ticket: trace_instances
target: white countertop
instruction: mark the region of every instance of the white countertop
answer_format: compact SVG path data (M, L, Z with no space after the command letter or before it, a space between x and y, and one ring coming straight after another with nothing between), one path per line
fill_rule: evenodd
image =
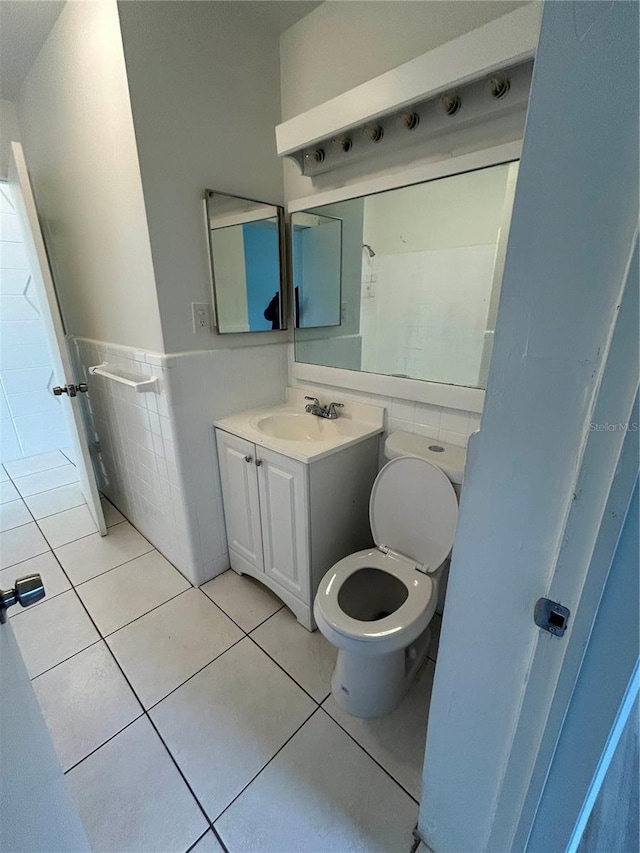
M308 464L356 444L383 432L384 408L343 399L334 401L344 403L336 420L328 420L305 412L305 389L289 388L287 402L271 406L254 409L216 420L216 427L260 446ZM275 430L279 416L283 416L286 423L288 415L303 438L286 438L265 432L265 428ZM330 400L320 400L324 406Z

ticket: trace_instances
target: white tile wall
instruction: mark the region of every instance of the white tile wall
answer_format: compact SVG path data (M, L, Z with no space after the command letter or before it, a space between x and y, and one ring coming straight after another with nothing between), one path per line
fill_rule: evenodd
M94 455L102 490L129 519L189 580L200 585L229 567L217 454L212 426L216 418L284 399L287 377L287 344L169 355L149 353L75 337L75 347L79 368L91 391L83 398L91 432L99 446ZM132 372L159 378L153 392L141 393L105 378L88 374L88 367L105 361L118 364Z
M0 187L0 462L10 461L66 447L70 442L61 400L51 393L53 374L52 360L46 343L45 332L36 295L31 282L31 276L17 217L11 200L9 187L3 183Z
M481 415L476 413L435 406L402 399L370 394L334 386L307 383L292 378L289 383L293 386L304 387L323 400L329 397L338 401L345 398L371 403L385 408L385 433L397 430L401 430L435 439L458 446L466 447L470 435L480 428Z

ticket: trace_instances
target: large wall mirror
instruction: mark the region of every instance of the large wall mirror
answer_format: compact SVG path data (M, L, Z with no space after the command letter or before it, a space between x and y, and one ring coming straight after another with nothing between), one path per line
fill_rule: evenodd
M301 314L295 333L295 359L300 362L483 389L490 359L518 163L511 162L324 206L292 214L292 226L311 234L306 257L302 247L292 247ZM312 318L316 321L318 312L329 322L304 323L304 305L313 306Z
M216 324L219 333L255 332L285 329L287 316L285 300L284 263L284 211L281 207L206 189L205 200Z

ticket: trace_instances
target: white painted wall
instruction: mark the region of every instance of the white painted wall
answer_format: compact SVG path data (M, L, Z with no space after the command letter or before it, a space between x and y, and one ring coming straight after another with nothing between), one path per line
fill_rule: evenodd
M54 367L41 314L38 296L34 288L19 221L14 208L11 187L6 183L0 183L0 463L70 446L71 441L61 399L52 394Z
M132 119L115 0L94 3L67 3L24 83L17 101L17 112L24 147L66 326L70 333L126 345L162 349L163 344Z
M282 202L282 172L276 153L274 128L280 117L279 34L259 10L262 4L170 2L119 3L119 12L164 338L166 357L163 361L170 391L174 449L180 472L180 499L186 509L186 537L179 553L187 556L189 577L198 584L229 568L216 448L211 439L213 418L284 399L286 380L286 345L291 332L192 335L191 303L211 301L207 238L202 199L206 188L277 204ZM156 458L156 469L162 477L163 462Z
M540 732L549 706L537 707L532 692L524 726L517 728L535 651L542 664L535 672L540 695L546 697L556 681L565 645L539 633L532 620L534 602L555 585L561 601L575 610L580 599L585 544L596 538L597 525L579 527L565 542L570 555L554 575L568 517L590 518L612 473L611 466L582 494L578 476L609 338L637 224L638 200L638 41L638 6L630 3L596 4L587 3L548 3L545 7L507 256L481 432L470 456L454 546L428 730L419 829L423 839L437 852L507 850L540 743ZM637 348L611 378L610 386L624 391L636 381Z
M219 335L215 332L194 339L190 303L211 301L205 224L202 209L203 190L207 188L278 204L282 202L282 171L276 154L274 129L280 118L279 35L264 23L253 3L247 15L241 3L186 3L169 1L118 4L151 241L166 352L175 352L287 341L287 332L269 332L248 336Z
M523 2L488 2L484 0L446 0L438 3L385 0L378 2L347 2L325 2L286 31L281 37L282 91L282 120L287 120L364 82L521 6Z
M20 136L18 126L15 104L11 101L0 99L0 180L7 179L10 156L10 143L13 141L20 141Z
M525 4L514 2L467 2L463 0L445 0L441 2L369 2L326 2L289 29L281 36L282 119L286 120L447 42L471 31ZM455 151L474 150L474 141L464 134L430 141L416 150L410 147L406 152L384 151L351 166L311 179L302 177L297 166L288 160L284 160L285 196L288 201L313 194L317 190L341 186L367 176L383 174L423 162L447 158ZM495 139L484 143L484 147L522 137L522 120L512 122L504 121L495 133Z

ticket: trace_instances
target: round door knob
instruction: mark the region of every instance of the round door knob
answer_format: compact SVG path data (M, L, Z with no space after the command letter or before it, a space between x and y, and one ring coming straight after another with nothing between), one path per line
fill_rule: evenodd
M45 595L45 589L40 574L32 574L16 580L14 589L16 600L22 607L26 607L42 599Z
M247 463L251 463L252 462L252 458L250 455L246 455L244 458Z
M7 608L18 603L23 607L26 607L37 602L45 596L45 589L40 574L33 574L17 579L13 588L8 590L0 590L0 623L5 623L5 612Z

